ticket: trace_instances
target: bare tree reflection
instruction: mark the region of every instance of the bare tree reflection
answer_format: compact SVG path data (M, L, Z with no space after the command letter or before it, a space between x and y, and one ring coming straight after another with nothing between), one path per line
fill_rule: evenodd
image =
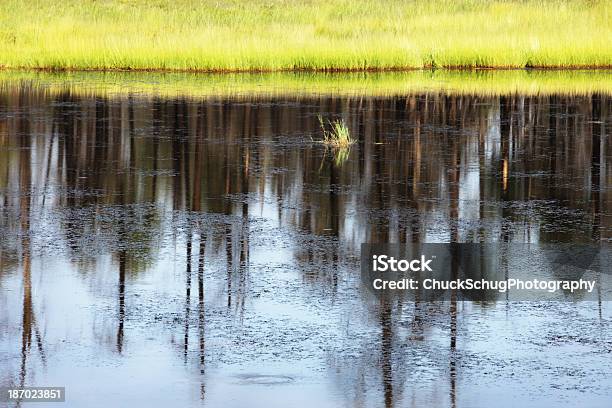
M219 300L208 295L212 278L221 280L222 311L242 324L249 300L253 248L281 246L294 257L297 272L307 287L319 289L334 302L341 288L343 275L362 242L446 242L610 240L611 218L604 216L612 201L610 151L605 128L612 108L606 96L471 96L428 94L392 98L313 96L278 99L262 97L212 97L207 99L126 97L93 97L3 90L2 103L22 115L18 118L0 117L0 184L3 230L19 225L21 233L1 247L19 246L23 272L22 366L19 381L26 382L27 359L34 341L44 362L43 339L37 325L32 288L31 218L48 211L62 233L54 238L69 259L97 264L101 253L113 254L118 268L113 274L113 303L119 312L107 329L108 347L122 354L130 337L126 327L133 312L131 283L160 253L157 243L170 233L180 244L180 302L177 314L178 355L187 365L196 354L202 399L205 393L204 378L211 346L207 307ZM442 315L448 325L449 379L445 397L457 406L461 370L455 356L462 343L458 294L453 291L449 305L432 311L425 301L386 300L371 307L378 339L375 350L380 354L376 376L385 406L399 405L408 369L401 367L395 348L405 343L426 341L433 314ZM357 142L341 166L326 158L323 147L308 141L318 133L317 114L345 118ZM281 237L272 243L260 242L262 228L270 228ZM370 356L364 356L360 368L363 373L373 364ZM204 215L226 217L209 223ZM0 271L8 257L0 255ZM397 330L406 322L407 332Z
M33 299L32 286L30 227L31 203L31 197L32 193L30 160L27 143L29 138L24 136L20 139L19 172L19 184L20 198L19 207L22 260L23 288L21 352L21 361L19 375L19 387L22 388L26 385L28 364L27 361L32 349L33 337L43 365L46 365L46 357L43 345L43 341L37 321ZM23 125L27 128L27 123ZM16 405L20 406L20 402Z

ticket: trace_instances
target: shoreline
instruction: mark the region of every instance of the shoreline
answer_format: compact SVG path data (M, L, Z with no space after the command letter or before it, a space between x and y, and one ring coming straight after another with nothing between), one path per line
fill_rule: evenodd
M349 68L298 68L264 69L191 69L137 68L84 68L62 67L9 67L0 65L0 72L33 72L56 73L143 73L170 74L174 73L181 74L253 74L300 73L315 74L388 73L435 72L463 72L468 73L473 72L516 71L528 72L565 71L612 71L612 64L606 65L564 66L550 65L517 67L505 66L453 66L393 67Z

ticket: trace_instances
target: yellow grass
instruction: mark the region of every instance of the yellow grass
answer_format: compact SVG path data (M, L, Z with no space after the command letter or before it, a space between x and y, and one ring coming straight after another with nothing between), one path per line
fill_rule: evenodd
M412 1L392 0L382 2L371 0L207 0L197 1L175 0L53 0L39 1L1 0L0 5L0 65L6 68L241 71L266 70L358 70L436 67L612 67L612 2L608 0L525 0L521 1L449 0Z
M565 94L570 95L590 95L594 93L612 95L612 71L605 70L591 71L481 71L475 72L453 71L419 71L384 73L345 73L323 74L291 73L251 74L189 74L185 73L67 72L56 73L36 72L0 71L0 89L15 92L20 89L34 89L38 92L120 97L128 96L155 97L178 97L201 98L221 96L268 96L297 95L380 96L389 96L422 93L435 93L477 95L506 95L510 94L535 95Z

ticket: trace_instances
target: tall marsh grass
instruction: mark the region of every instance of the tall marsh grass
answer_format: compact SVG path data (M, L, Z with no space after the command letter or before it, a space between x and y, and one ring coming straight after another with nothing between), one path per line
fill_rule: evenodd
M171 0L61 0L2 0L0 4L0 66L11 68L229 71L398 69L432 67L498 67L513 68L536 67L611 67L612 61L612 2L608 0L525 0L521 1L481 0L380 1L368 0Z

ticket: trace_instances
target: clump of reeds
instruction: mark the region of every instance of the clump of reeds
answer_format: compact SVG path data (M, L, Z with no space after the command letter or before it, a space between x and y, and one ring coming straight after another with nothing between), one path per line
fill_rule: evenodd
M356 142L352 137L348 128L344 120L327 121L328 126L327 127L321 116L318 116L319 121L323 135L323 139L321 143L329 147L340 149L346 149ZM327 129L329 125L330 130Z
M243 71L360 71L420 68L608 68L612 66L612 0L562 0L440 0L420 1L388 0L382 8L379 1L369 0L249 1L227 0L191 0L104 0L55 0L37 1L35 7L22 0L1 0L0 5L0 68L64 70L156 70L232 72Z

